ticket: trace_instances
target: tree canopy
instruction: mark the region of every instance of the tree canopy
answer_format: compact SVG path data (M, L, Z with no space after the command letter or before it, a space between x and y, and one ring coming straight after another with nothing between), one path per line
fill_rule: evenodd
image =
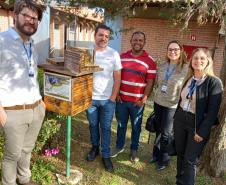
M131 16L132 12L134 8L142 6L145 8L154 4L160 6L166 6L179 9L179 14L175 17L178 23L183 22L182 28L187 28L190 20L193 16L197 16L197 22L200 24L204 24L209 21L219 23L224 27L225 25L224 17L226 14L226 0L176 0L172 3L168 3L164 0L155 1L151 0L100 0L68 0L69 4L72 6L88 6L92 8L95 7L100 7L104 9L107 16L117 16L115 15Z

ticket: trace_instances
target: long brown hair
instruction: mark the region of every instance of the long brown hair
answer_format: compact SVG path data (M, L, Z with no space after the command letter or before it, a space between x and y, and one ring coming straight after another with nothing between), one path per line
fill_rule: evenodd
M167 50L168 52L169 45L173 43L176 43L180 48L180 55L177 65L177 72L181 72L182 68L183 69L185 63L186 65L189 61L187 60L187 56L184 50L182 45L179 41L175 40L173 40L169 42L167 46ZM167 63L170 63L170 58L169 60L167 53L166 55L166 59Z

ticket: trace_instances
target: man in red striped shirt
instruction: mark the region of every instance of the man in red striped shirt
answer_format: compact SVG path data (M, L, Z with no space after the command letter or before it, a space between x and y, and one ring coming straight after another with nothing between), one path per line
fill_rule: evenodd
M130 149L131 161L135 162L139 161L137 154L139 143L144 106L152 90L156 74L156 65L153 59L143 48L146 41L145 34L139 31L133 33L130 41L132 49L126 52L121 54L122 71L121 72L121 85L119 94L117 98L116 111L116 118L118 123L116 147L111 151L111 157L116 157L120 153L124 151L125 140L128 121L130 117L132 128Z

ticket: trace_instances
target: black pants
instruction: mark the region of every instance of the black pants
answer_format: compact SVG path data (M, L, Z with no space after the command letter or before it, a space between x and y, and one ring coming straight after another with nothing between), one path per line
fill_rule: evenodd
M191 113L185 112L180 108L176 111L174 119L174 127L175 143L177 154L177 167L176 184L179 185L194 185L196 172L196 165L198 157L201 153L206 143L206 140L201 141L203 142L197 143L194 139L195 129L195 115Z
M153 149L153 157L158 159L158 165L168 165L169 163L170 157L168 154L166 147L168 143L168 139L171 134L172 134L173 124L173 118L176 109L172 108L165 107L160 105L156 103L154 103L154 107L156 123L157 126L156 131L157 129L155 141Z

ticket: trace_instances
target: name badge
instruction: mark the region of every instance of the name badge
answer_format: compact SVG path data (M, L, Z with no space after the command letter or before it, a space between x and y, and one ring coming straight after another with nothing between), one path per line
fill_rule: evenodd
M168 88L167 85L163 84L161 87L161 92L166 93Z
M183 110L185 111L189 111L190 109L190 101L189 100L185 101L185 102L183 106Z
M30 65L29 68L29 77L34 77L34 67Z

